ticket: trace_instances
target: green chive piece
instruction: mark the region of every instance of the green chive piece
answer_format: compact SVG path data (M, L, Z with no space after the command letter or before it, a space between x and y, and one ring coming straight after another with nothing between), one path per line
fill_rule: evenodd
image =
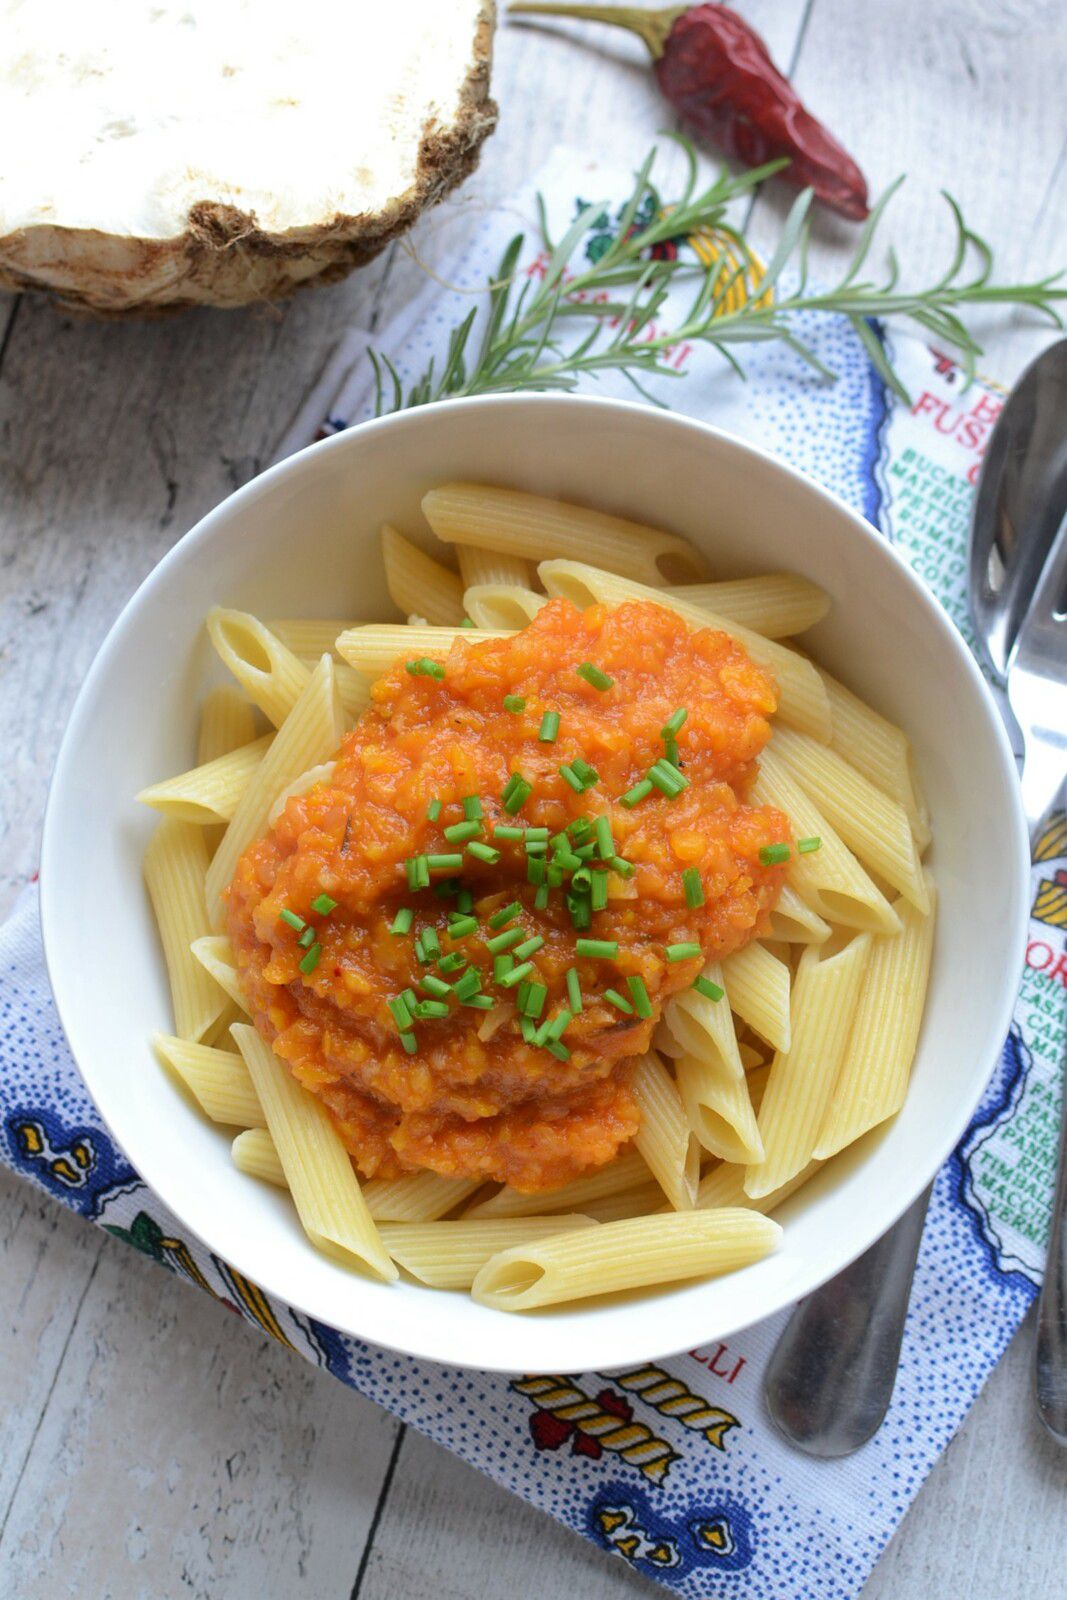
M540 1016L547 999L547 987L539 982L531 982L522 986L525 991L525 996L520 989L519 1008L526 1017L535 1019Z
M447 1017L449 1013L449 1007L446 1001L431 999L419 1001L414 1009L415 1018L422 1020Z
M665 744L665 759L668 763L676 768L680 768L680 759L677 741L672 737L667 737L664 742Z
M438 998L447 998L451 993L450 985L440 978L432 974L427 974L419 980L419 987L425 992Z
M699 871L696 867L692 867L685 870L682 875L683 888L687 905L691 908L697 908L706 903Z
M425 859L430 871L454 871L460 869L464 860L461 853L437 853L428 855Z
M506 953L494 956L493 971L493 978L495 982L501 982L511 971L514 967L513 957Z
M762 864L767 866L781 864L789 860L791 854L789 845L785 843L776 843L771 845L761 847L759 851L759 858Z
M541 720L538 736L539 742L552 743L557 738L560 725L560 714L555 711L546 711Z
M603 998L620 1011L628 1015L633 1015L634 1009L630 1002L626 999L615 989L609 988L604 993Z
M575 758L571 764L573 769L583 784L583 789L591 788L599 783L599 773L581 758Z
M566 849L555 852L553 859L554 863L559 867L569 871L581 870L583 858Z
M617 874L625 879L629 879L633 877L636 869L633 863L619 856L614 856L609 864L612 870Z
M422 884L422 867L426 857L416 856L406 859L404 864L408 888L415 891L428 885L428 870L426 874L426 885Z
M575 845L573 853L577 856L584 862L588 862L596 853L596 847L595 842L592 841L579 845Z
M438 798L432 798L427 806L427 816L428 820L435 823L440 817L442 810L442 801Z
M643 979L638 975L627 977L627 984L633 1004L638 1016L642 1018L650 1018L653 1014L653 1008Z
M516 814L521 808L532 792L532 786L518 774L513 774L511 779L502 797L502 805L505 812L510 815Z
M530 1018L524 1015L520 1015L520 1029L522 1037L527 1044L533 1044L535 1039L536 1031L536 1026L534 1021Z
M581 794L584 789L584 785L581 779L571 765L563 764L558 769L560 774L566 782L576 793Z
M478 921L474 915L466 915L455 918L450 924L448 932L450 938L457 941L465 938L477 931Z
M568 896L567 903L573 925L576 931L589 928L591 924L591 910L589 898L577 896Z
M725 994L725 990L708 978L702 975L693 980L692 988L711 1000L716 1002L722 1000Z
M416 957L420 964L426 964L430 959L425 950L422 935L421 933L415 936L414 947Z
M581 893L591 892L592 881L593 875L589 868L582 866L572 874L571 885L572 890Z
M566 830L576 842L581 842L591 831L591 824L587 817L578 817L569 824Z
M566 982L569 1007L574 1015L583 1010L581 990L577 970L572 967L566 971Z
M524 849L527 856L535 857L543 857L547 855L548 847L547 842L539 839L531 839L527 837L524 843Z
M534 855L527 860L527 881L538 886L546 883L546 861Z
M434 927L430 926L423 930L422 937L423 947L429 959L437 959L441 953L437 931Z
M576 956L603 959L613 959L617 957L619 948L617 940L577 939L576 944Z
M522 904L518 901L514 901L496 911L488 920L490 928L499 929L522 911Z
M413 1026L413 1019L411 1011L403 994L388 1000L388 1006L400 1031L407 1031Z
M602 860L611 860L615 853L614 843L612 837L610 820L605 814L596 818L594 825L594 831L598 854Z
M321 947L320 943L313 943L299 964L299 968L306 976L314 971L319 961L321 953Z
M461 1002L464 1006L485 1011L492 1009L495 1002L491 996L478 993L474 993Z
M413 1033L409 1031L403 1031L399 1036L401 1045L409 1055L417 1052L418 1047L417 1042Z
M673 963L699 957L702 953L700 943L693 941L682 941L666 946L666 954L668 962Z
M444 665L425 657L414 660L409 660L405 664L408 673L417 676L428 676L438 680L443 680L445 676L445 670Z
M572 1014L568 1009L564 1008L553 1017L546 1027L542 1028L541 1032L545 1042L559 1038L573 1019Z
M483 815L481 798L476 794L466 796L462 798L462 806L465 818L467 821L481 819Z
M305 920L292 910L285 908L279 914L279 919L286 923L291 928L298 932L302 932L306 925Z
M475 969L468 969L456 982L453 988L453 994L461 1003L466 1001L473 995L478 993L481 987L481 976Z
M591 910L595 912L605 910L608 903L608 893L607 874L601 871L592 875L591 888Z
M433 894L439 899L453 898L457 895L459 880L455 878L451 878L439 882L433 886Z
M498 934L486 942L486 947L489 952L495 955L507 950L522 941L524 934L522 927L515 927Z
M585 662L575 669L577 674L593 687L600 691L607 691L613 686L614 680L593 663Z
M503 988L513 988L525 978L529 973L534 971L533 961L525 961L513 967L498 980Z
M516 992L516 1006L520 1014L525 1014L525 1007L531 985L529 980L525 980L519 986Z
M464 915L470 914L473 910L474 900L473 893L469 890L465 889L461 889L457 897L457 910Z
M542 948L545 942L544 937L539 935L535 935L514 946L514 954L516 959L521 961L532 955Z
M661 731L661 736L664 740L675 737L679 733L687 718L688 714L686 708L679 708L671 716Z
M449 974L460 971L467 965L466 958L459 952L452 952L437 961L438 970L445 974Z
M547 864L546 871L546 883L549 888L558 888L562 886L564 878L564 868L557 860Z
M479 860L489 864L496 864L500 858L500 851L489 845L479 841L473 841L467 844L467 853Z
M812 853L821 847L821 837L812 836L797 841L796 847L799 854L804 854Z
M545 1047L554 1057L564 1062L570 1059L570 1051L560 1040L551 1040L546 1042Z
M517 714L525 710L526 701L524 697L511 694L508 694L503 697L503 707L507 712Z
M688 786L688 780L675 767L665 760L660 759L649 770L647 776L649 781L669 798L674 798Z
M546 882L538 886L535 893L534 902L535 908L539 910L547 909L549 897L549 886Z
M531 842L547 842L549 839L549 831L547 827L537 827L529 826L524 829L524 834L526 839Z
M653 785L651 779L646 777L635 785L620 798L620 803L628 809L632 809L652 791Z
M312 926L308 926L299 937L298 944L302 949L307 949L314 943L316 930Z
M474 629L476 626L475 622L469 617L466 616L461 620L460 627L466 629Z
M503 825L498 824L493 827L493 838L497 840L512 841L522 840L525 832L521 826Z
M409 933L413 924L414 912L410 907L400 907L390 927L390 933L395 936L403 936Z
M465 820L449 825L443 830L445 839L452 843L462 843L476 837L481 831L481 823L477 820Z

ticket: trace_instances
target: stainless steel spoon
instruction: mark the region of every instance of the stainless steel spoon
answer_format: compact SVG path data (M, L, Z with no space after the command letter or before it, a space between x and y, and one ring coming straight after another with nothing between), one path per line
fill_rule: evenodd
M781 1432L798 1448L816 1457L837 1457L857 1451L880 1427L892 1398L910 1293L930 1195L929 1188L875 1245L795 1309L763 1376L768 1413ZM1024 373L997 422L983 465L972 518L967 596L978 643L988 665L1002 681L1067 508L1067 339L1048 348ZM1038 1394L1048 1396L1047 1424L1057 1434L1067 1422L1067 1265L1065 1261L1044 1321L1038 1368ZM1054 1232L1055 1258L1067 1255L1067 1232ZM1062 1173L1058 1199L1067 1204L1067 1182ZM1045 794L1046 805L1056 797L1054 788Z

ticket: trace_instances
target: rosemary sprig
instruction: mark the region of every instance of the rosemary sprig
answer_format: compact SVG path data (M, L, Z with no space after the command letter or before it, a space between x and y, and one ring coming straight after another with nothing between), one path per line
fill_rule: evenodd
M1026 284L993 283L993 249L966 224L957 202L945 193L955 226L955 246L947 270L926 288L898 289L899 267L892 250L881 282L860 278L886 207L904 180L896 179L873 207L851 260L835 284L809 292L808 259L813 192L805 189L794 202L769 261L764 265L729 220L731 206L784 164L776 161L737 176L724 171L709 186L699 187L695 150L686 139L674 135L686 155L687 173L679 198L664 202L652 179L657 150L651 150L619 215L615 236L594 263L579 262L581 246L606 209L602 203L585 206L558 242L550 239L543 200L538 199L545 262L540 279L515 277L526 236L513 236L487 289L484 324L476 337L477 306L453 329L444 361L436 372L433 361L407 390L389 357L371 352L376 380L376 414L455 397L519 390L573 390L582 376L618 370L649 400L641 379L682 376L667 359L681 342L710 345L744 376L736 347L751 342L783 341L825 381L835 377L795 329L801 313L826 313L847 316L880 376L905 400L909 398L872 326L872 319L900 318L916 324L958 356L970 382L982 350L960 315L976 305L1028 306L1063 327L1057 306L1067 300L1062 272ZM712 234L720 246L707 263L687 255L669 259L652 253L672 239ZM685 282L695 285L688 308L669 328L648 336L673 286ZM779 287L787 268L796 280L787 293Z

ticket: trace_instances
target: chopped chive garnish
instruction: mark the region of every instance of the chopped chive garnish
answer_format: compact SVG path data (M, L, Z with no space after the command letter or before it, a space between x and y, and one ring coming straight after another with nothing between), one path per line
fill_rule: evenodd
M763 865L777 865L788 861L790 857L790 846L786 843L777 843L761 847L759 851L759 859Z
M433 886L433 894L439 899L453 898L457 895L459 880L455 878L451 878L439 882Z
M573 1014L577 1014L582 1011L582 997L579 979L575 968L569 968L566 973L566 982L569 1006Z
M412 1014L405 997L401 994L389 1000L388 1006L401 1032L408 1030L413 1026Z
M571 764L573 769L581 780L584 788L590 788L599 783L599 773L581 758L575 758Z
M450 939L457 940L465 938L477 931L478 925L477 918L472 915L466 915L455 918L450 924L448 931Z
M517 960L523 960L532 955L542 948L545 942L543 936L534 935L514 947L514 954Z
M576 673L593 687L600 691L607 691L613 686L614 680L593 663L585 662L576 668Z
M502 805L505 812L510 815L516 814L521 808L532 792L532 787L520 774L513 774L502 796Z
M647 777L653 785L670 798L674 798L688 786L688 780L669 762L661 758L649 770Z
M495 982L501 982L514 967L514 959L509 953L495 955L493 965L493 978Z
M583 862L588 861L596 854L596 847L595 842L591 841L590 842L574 846L574 854L580 858Z
M560 774L568 785L578 794L583 793L584 785L582 780L574 770L573 766L566 764L562 764L558 769Z
M419 1001L414 1008L414 1017L421 1020L447 1017L449 1013L449 1007L446 1001L431 999Z
M488 920L490 928L499 929L523 910L520 902L514 901L496 911Z
M491 954L496 955L521 942L525 934L521 927L514 927L498 934L486 941L486 948Z
M685 870L682 875L683 888L687 905L691 908L696 908L706 903L699 871L696 867L692 867Z
M565 873L563 865L554 860L546 865L546 883L549 888L558 888L562 886Z
M525 852L527 856L536 857L543 857L547 855L548 847L547 842L539 839L532 839L526 838L524 845Z
M461 1002L468 1000L471 996L479 992L481 985L481 976L476 970L470 969L457 980L453 988L453 992L456 998Z
M531 883L538 886L546 883L546 862L539 857L534 856L529 858L527 862L527 880Z
M533 1044L536 1033L536 1026L534 1020L525 1015L520 1015L520 1029L522 1037L527 1044Z
M554 1016L548 1024L541 1027L540 1034L542 1042L557 1039L561 1036L572 1020L572 1014L568 1009L564 1008Z
M521 986L518 1004L520 1010L526 1017L535 1019L540 1016L547 998L547 987L539 982L531 982Z
M285 908L279 914L279 920L283 921L289 926L297 932L302 932L306 925L305 920L292 910Z
M481 819L483 814L481 798L476 794L466 796L462 798L462 806L465 819L470 820Z
M583 893L591 891L593 874L588 867L582 866L572 874L571 883L572 890Z
M668 962L673 963L698 957L702 954L700 943L693 941L684 941L666 945L666 954Z
M390 933L395 936L402 936L409 933L413 924L414 912L410 907L400 907L390 927Z
M427 806L427 819L432 822L437 822L440 817L442 810L442 801L438 798L432 798Z
M620 803L628 809L632 809L652 791L653 785L651 779L646 777L635 785L620 798Z
M299 963L299 969L306 975L314 971L319 961L322 946L318 943L313 943Z
M306 950L314 943L316 930L312 926L308 926L299 937L297 942L300 947Z
M665 748L665 758L668 763L677 768L680 768L680 757L677 742L674 738L669 736L664 740Z
M459 626L464 629L474 629L476 626L475 622L468 616L464 616Z
M573 872L582 868L583 858L568 850L556 850L552 860L557 867Z
M577 939L576 944L576 954L580 957L584 957L604 959L614 959L618 954L618 940Z
M476 837L481 831L481 822L472 819L459 822L449 825L443 830L445 839L452 843L462 843Z
M516 714L521 713L525 708L526 702L524 697L511 694L508 694L503 697L503 707L507 712Z
M609 988L604 993L603 998L619 1010L628 1015L633 1015L634 1009L630 1002L626 999L615 989Z
M447 998L451 993L450 985L433 974L426 974L419 981L419 987L427 993L438 998Z
M571 822L566 830L577 843L581 841L591 832L591 825L587 817L578 817Z
M525 961L513 967L498 980L503 988L513 988L525 978L529 973L534 971L533 961Z
M479 841L472 841L466 845L467 853L481 861L492 865L498 862L500 858L500 851L489 845Z
M570 1050L559 1040L551 1040L546 1042L545 1047L554 1057L564 1062L570 1059Z
M461 1002L464 1006L485 1011L492 1009L494 1002L491 996L478 993L474 993Z
M627 984L634 1007L638 1016L642 1018L650 1018L653 1014L653 1008L643 979L638 975L627 977Z
M576 931L589 928L591 924L591 910L589 898L573 896L568 896L567 903L573 925Z
M461 853L437 853L428 855L424 858L430 871L454 871L460 868L464 860Z
M467 889L461 889L458 894L457 899L457 911L463 915L467 915L473 911L474 898L472 892Z
M420 964L424 964L428 962L430 958L426 953L423 942L422 933L415 936L414 947L416 957Z
M664 740L675 737L679 733L687 718L688 714L686 708L679 708L671 716L661 731L661 736Z
M413 1033L409 1031L402 1031L399 1036L401 1045L409 1055L417 1052L417 1042Z
M619 856L614 856L609 864L612 870L620 876L626 879L632 878L636 869L633 863Z
M449 974L460 971L467 965L466 958L459 952L452 952L440 958L437 963L438 969L441 973Z
M549 897L549 885L546 883L538 885L535 893L534 902L535 909L543 910L547 908Z
M413 890L429 888L429 861L427 855L421 854L408 859L405 863L408 885Z
M602 860L611 860L615 853L614 843L612 837L610 820L605 814L596 818L594 825L594 831L598 854Z
M429 959L437 959L441 953L437 931L434 927L430 926L424 929L421 936L423 947Z
M321 915L329 915L336 907L338 902L331 897L327 893L322 893L311 902L311 909Z
M560 723L560 714L555 711L547 711L542 715L538 736L539 741L549 743L554 742L558 735Z
M601 871L592 875L591 888L591 910L595 912L605 910L608 902L607 874Z
M796 847L799 854L804 854L811 853L817 850L821 847L821 838L812 836L797 841Z
M519 986L516 992L516 1006L520 1014L524 1014L526 1002L531 985L529 980L525 980Z
M701 974L694 981L691 987L712 1001L720 1001L724 996L726 990Z
M443 680L445 676L445 669L444 665L425 657L414 660L410 660L405 663L408 673L417 676L428 676L438 680Z
M536 841L547 842L549 838L549 831L547 827L539 827L529 826L524 829L526 839L532 842Z
M522 827L517 825L504 825L496 824L493 829L493 838L497 840L512 841L522 840L524 836L524 831Z

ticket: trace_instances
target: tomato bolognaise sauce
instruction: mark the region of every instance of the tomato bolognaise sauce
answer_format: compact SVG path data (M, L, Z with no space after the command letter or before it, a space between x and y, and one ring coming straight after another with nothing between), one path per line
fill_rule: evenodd
M553 599L524 630L502 639L457 639L445 661L401 661L373 686L371 705L343 742L330 780L289 799L268 833L245 850L226 896L229 933L256 1026L302 1084L325 1104L363 1176L389 1177L417 1169L496 1180L529 1191L552 1188L609 1161L636 1132L640 1116L628 1083L631 1058L646 1050L667 997L695 984L718 998L701 969L767 930L791 834L784 814L745 801L776 703L774 682L727 634L691 628L672 611L646 602L581 609Z

